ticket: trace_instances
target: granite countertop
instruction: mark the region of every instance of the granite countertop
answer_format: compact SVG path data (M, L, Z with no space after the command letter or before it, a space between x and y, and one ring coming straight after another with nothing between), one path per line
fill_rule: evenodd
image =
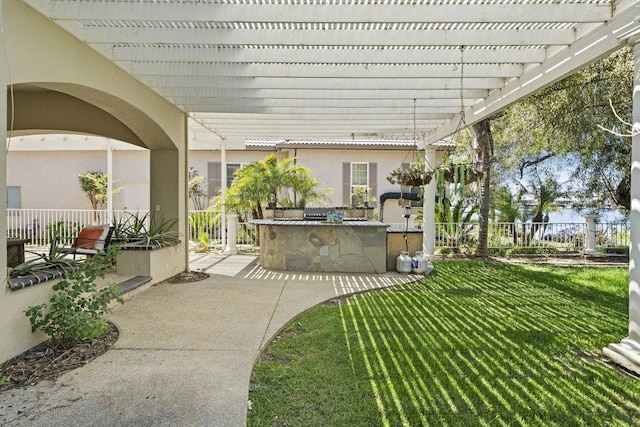
M423 233L423 229L420 228L410 227L406 230L405 231L405 227L388 227L387 230L388 233L406 233L404 232L411 233Z

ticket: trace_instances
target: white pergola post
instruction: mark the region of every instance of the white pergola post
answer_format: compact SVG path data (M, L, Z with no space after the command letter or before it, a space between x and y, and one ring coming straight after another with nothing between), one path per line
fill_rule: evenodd
M632 150L631 181L631 202L630 219L631 225L630 236L629 259L629 323L628 336L619 343L611 344L603 350L603 354L615 362L636 373L640 373L640 37L635 37L631 43L634 49L634 77L633 100L633 125Z
M227 226L226 203L227 168L226 161L226 145L223 143L220 144L221 158L221 194L222 198L221 223L221 246L226 249L227 241Z
M106 146L107 158L107 211L109 216L107 219L108 222L111 222L113 218L113 153L114 147L111 143Z
M227 214L227 224L228 228L227 239L227 243L223 253L228 254L235 254L238 252L236 243L236 239L238 223L238 214Z
M423 243L422 247L424 255L428 257L428 258L433 256L435 252L435 201L437 184L435 175L430 182L430 183L424 186L423 209ZM427 145L425 148L425 166L435 168L436 164L436 153L435 148Z
M7 234L6 228L7 218L7 208L6 169L7 151L6 147L7 135L7 119L8 115L7 106L7 88L10 83L9 72L7 61L0 61L0 88L3 88L0 92L0 130L0 136L1 140L5 141L5 149L0 151L0 204L3 208L0 211L0 234L4 241L0 245L0 277L7 278L7 248L6 244ZM0 43L3 47L5 42L3 32L0 30ZM0 25L2 25L2 3L0 0Z

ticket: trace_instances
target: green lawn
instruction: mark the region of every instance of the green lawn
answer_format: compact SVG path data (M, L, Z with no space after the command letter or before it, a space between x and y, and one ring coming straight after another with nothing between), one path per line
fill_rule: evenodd
M611 366L601 355L601 348L626 336L628 324L628 274L626 269L560 268L501 264L476 261L444 261L436 263L435 271L420 283L359 295L314 309L294 321L268 349L254 368L250 397L249 426L541 425L575 426L640 425L640 383Z

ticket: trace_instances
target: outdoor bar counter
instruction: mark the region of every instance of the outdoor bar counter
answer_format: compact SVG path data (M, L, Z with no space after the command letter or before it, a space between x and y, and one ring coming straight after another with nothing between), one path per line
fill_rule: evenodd
M273 270L364 273L386 273L386 224L376 221L346 220L342 223L310 220L274 220L264 219L251 221L259 226L260 240L260 260L262 267Z

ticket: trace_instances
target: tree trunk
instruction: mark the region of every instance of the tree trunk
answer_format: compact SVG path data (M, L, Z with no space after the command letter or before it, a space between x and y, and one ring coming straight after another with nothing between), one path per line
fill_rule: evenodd
M493 151L493 143L490 125L490 119L485 119L471 126L474 137L474 146L484 175L480 185L479 229L478 244L476 253L477 257L488 258L488 233L490 202L490 176Z

